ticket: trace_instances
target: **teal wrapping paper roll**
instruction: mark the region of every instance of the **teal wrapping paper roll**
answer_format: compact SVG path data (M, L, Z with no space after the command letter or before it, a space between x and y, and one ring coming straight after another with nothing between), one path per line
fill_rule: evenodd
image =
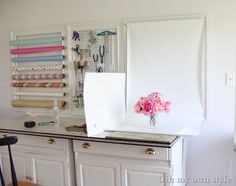
M9 43L10 46L27 45L33 45L44 44L49 43L60 42L64 40L64 38L62 37L52 37L50 38L45 38L29 39L15 40L11 40Z
M60 61L64 60L65 57L62 55L56 55L54 56L45 56L29 57L25 57L11 58L11 61L14 62L26 62L41 61Z

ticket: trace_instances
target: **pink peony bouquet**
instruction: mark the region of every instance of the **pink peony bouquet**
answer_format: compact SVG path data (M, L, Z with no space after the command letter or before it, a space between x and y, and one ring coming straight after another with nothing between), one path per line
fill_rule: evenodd
M134 106L134 109L136 113L142 113L145 115L150 116L150 123L154 121L155 123L155 117L158 113L165 112L170 112L171 104L171 102L167 101L165 101L162 94L158 92L154 92L152 93L146 97L142 97L138 100Z

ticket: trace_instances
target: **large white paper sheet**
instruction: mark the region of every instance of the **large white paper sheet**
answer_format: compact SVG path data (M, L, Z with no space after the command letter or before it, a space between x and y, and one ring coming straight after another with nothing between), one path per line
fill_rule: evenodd
M104 131L106 129L110 129L115 127L119 125L123 122L125 115L125 73L86 73L85 77L84 92L84 99L85 115L87 127L88 136L93 136L99 133Z
M144 127L148 127L148 117L141 114L134 113L133 107L137 100L142 96L146 96L154 91L158 91L162 93L166 99L172 102L172 108L170 113L160 113L157 117L157 131L166 131L171 133L181 128L187 127L194 128L194 125L201 125L204 120L204 98L205 94L204 89L204 71L203 67L205 62L204 59L204 40L205 26L204 18L195 18L193 19L174 19L145 22L136 22L127 24L127 36L128 40L127 53L128 57L127 66L127 115L125 124L131 125L135 128Z

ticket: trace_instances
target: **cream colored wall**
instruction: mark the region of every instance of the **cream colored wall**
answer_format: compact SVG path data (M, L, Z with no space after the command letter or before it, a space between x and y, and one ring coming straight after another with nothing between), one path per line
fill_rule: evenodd
M46 25L68 23L75 23L83 21L108 20L116 19L159 16L180 15L205 14L207 17L207 62L208 96L208 122L204 125L200 136L189 139L188 148L187 176L192 178L201 177L212 179L217 176L227 176L231 177L236 175L236 171L232 169L233 160L236 156L233 151L232 140L232 133L234 129L234 117L235 113L234 108L234 89L231 87L225 87L225 72L235 72L236 48L236 0L175 0L36 0L0 0L0 61L1 65L0 72L0 91L1 89L0 117L4 117L12 114L10 104L10 74L9 49L8 45L9 35L9 30L13 28L22 28L30 26ZM190 182L189 185L195 185L199 186L207 184ZM217 185L212 182L206 185ZM231 186L236 185L232 183L230 184L224 184Z

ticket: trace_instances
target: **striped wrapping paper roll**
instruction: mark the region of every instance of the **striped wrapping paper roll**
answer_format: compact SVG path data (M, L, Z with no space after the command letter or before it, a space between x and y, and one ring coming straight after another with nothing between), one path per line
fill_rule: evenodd
M12 83L11 86L14 87L29 87L34 88L38 87L51 88L60 88L65 87L65 83L63 82L34 82L36 83L30 82L21 82L19 83Z
M57 64L59 65L35 65L19 66L13 66L12 69L14 71L37 71L52 70L61 70L65 68L65 65L61 64Z
M65 78L65 74L59 73L57 74L26 74L12 75L12 79L15 80L38 80L53 79L61 79Z

